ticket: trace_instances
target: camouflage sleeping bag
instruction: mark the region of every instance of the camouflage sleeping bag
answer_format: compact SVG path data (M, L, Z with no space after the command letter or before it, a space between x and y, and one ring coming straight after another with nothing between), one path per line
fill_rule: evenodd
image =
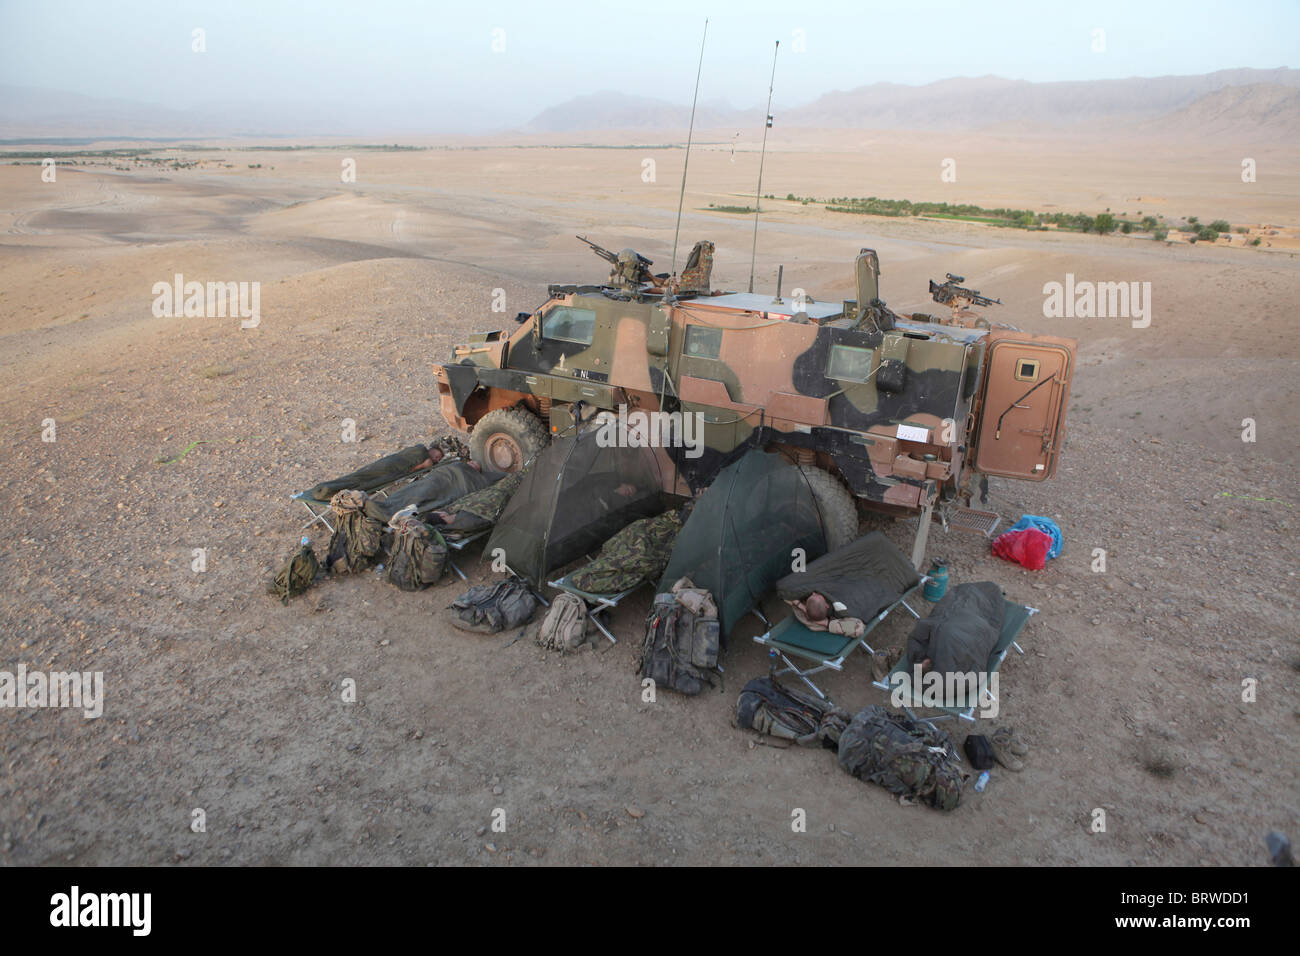
M570 584L591 594L617 594L637 586L643 581L657 581L668 563L681 523L677 511L670 511L655 517L640 519L625 527L606 542L597 558L570 576Z
M445 535L452 537L462 537L491 528L522 481L524 470L507 474L488 486L464 496L437 510L452 516L452 520L438 529Z
M429 450L425 445L417 444L382 458L345 476L318 484L310 490L309 496L316 501L328 501L339 491L348 490L373 491L417 470L429 457Z
M900 796L943 810L952 810L958 806L966 777L958 764L947 735L933 727L875 704L859 711L841 734L838 747L839 762L844 770L859 779L877 784Z

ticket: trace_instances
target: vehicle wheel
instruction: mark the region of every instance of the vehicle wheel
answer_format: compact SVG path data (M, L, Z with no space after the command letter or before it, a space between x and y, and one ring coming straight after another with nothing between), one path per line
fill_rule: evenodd
M499 472L513 472L521 468L526 461L547 444L548 436L544 425L535 415L523 408L499 408L488 413L474 425L470 435L470 456L485 468Z
M850 492L836 477L814 465L800 466L820 512L829 551L833 551L850 543L858 537L859 520L856 503Z

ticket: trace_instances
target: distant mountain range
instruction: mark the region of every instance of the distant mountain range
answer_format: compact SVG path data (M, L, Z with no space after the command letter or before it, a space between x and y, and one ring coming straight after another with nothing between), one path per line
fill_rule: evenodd
M1285 142L1300 140L1300 69L1233 69L1200 75L1038 83L991 76L947 79L919 86L882 82L825 94L806 104L778 108L777 128L1024 131L1095 127L1111 132L1127 129L1174 134L1254 135ZM44 138L196 138L203 137L418 136L450 132L410 110L378 104L346 110L332 103L213 103L189 110L26 87L0 86L0 139ZM606 91L576 97L542 111L516 132L542 136L616 130L678 132L689 126L690 105ZM717 101L700 104L695 122L698 129L752 129L762 123L762 107L741 110ZM478 128L459 130L465 133L511 132Z
M1220 129L1275 123L1282 138L1292 139L1300 128L1297 92L1300 88L1300 70L1283 68L1266 70L1238 69L1201 75L1037 83L990 76L947 79L919 86L883 82L825 94L810 103L779 110L779 127L948 130L1061 128L1097 122L1109 126L1135 126L1163 120L1180 130L1185 122L1212 121ZM603 92L575 98L539 113L526 128L538 132L571 132L617 129L684 129L689 123L690 107L653 99ZM762 118L762 109L736 110L721 103L699 109L695 124L701 128L751 127Z
M1187 106L1149 121L1146 126L1149 132L1165 135L1174 135L1191 131L1202 137L1225 138L1253 130L1266 130L1271 141L1300 142L1300 89L1278 84L1250 84L1224 88L1199 98Z

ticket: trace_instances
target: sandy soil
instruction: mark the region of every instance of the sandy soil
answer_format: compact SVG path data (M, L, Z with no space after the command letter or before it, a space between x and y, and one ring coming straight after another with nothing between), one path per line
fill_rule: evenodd
M681 150L532 148L200 152L194 169L60 167L56 183L42 183L38 166L0 166L0 510L0 668L103 670L105 716L37 709L0 711L0 861L7 863L840 863L1261 864L1266 830L1299 833L1296 609L1297 322L1292 312L1300 263L1287 247L1243 249L856 217L778 201L760 232L758 278L830 300L852 295L851 258L864 244L881 252L883 296L898 310L930 309L925 280L952 270L1005 303L995 317L1027 329L1076 336L1082 343L1067 450L1057 479L1042 486L994 481L990 503L1010 522L1023 512L1055 516L1068 542L1064 554L1036 575L990 557L984 538L935 530L929 553L951 559L954 581L992 580L1041 610L1003 670L1001 724L1016 725L1034 749L1022 774L1003 771L952 815L901 806L885 792L847 777L828 753L758 746L728 723L741 684L767 667L749 627L732 637L723 692L642 704L635 672L645 593L615 616L619 645L561 658L524 641L463 635L439 619L458 585L402 594L373 574L326 582L286 608L262 592L268 573L293 549L304 514L288 494L442 430L428 368L467 333L499 326L492 290L505 289L508 315L541 302L547 281L598 280L605 270L571 236L638 249L668 268ZM765 174L764 193L932 199L1093 211L1158 211L1289 229L1300 222L1300 163L1268 148L1125 150L1111 144L1037 145L990 137L961 142L857 133L777 140ZM715 286L745 287L752 220L707 211L708 202L742 204L758 166L753 151L726 146L693 154L681 256L698 237L718 242ZM261 282L261 327L241 331L238 318L154 318L152 286L178 273L195 280ZM1143 330L1122 319L1044 319L1042 285L1078 279L1151 282L1154 320ZM881 701L861 662L825 683L850 709ZM939 183L939 159L956 154L960 191ZM1240 156L1257 156L1260 182L1240 184ZM341 442L342 419L355 419L363 442ZM884 624L887 643L903 643L905 621ZM357 183L340 183L340 163L357 159ZM793 809L807 810L807 833L791 832ZM1097 807L1107 809L1107 833L1089 831ZM193 548L206 548L207 571L191 571ZM1241 441L1242 419L1256 420L1257 442ZM1093 573L1093 548L1107 550L1107 572ZM1242 702L1244 679L1258 680L1258 700ZM193 809L206 811L206 833L190 831ZM357 683L357 703L340 700L345 678ZM506 832L490 830L494 808L505 810ZM57 422L57 441L40 440L47 418ZM642 182L645 158L656 160L655 182ZM902 544L913 527L883 525Z

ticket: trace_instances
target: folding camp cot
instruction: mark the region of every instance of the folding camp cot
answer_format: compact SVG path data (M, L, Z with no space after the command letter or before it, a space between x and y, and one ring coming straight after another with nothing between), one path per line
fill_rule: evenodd
M290 500L301 502L312 516L310 520L304 524L300 530L304 530L319 522L332 534L335 529L328 519L330 511L330 501L312 498L309 490L290 495ZM428 468L413 473L402 475L395 479L368 493L371 497L384 498L399 485L410 483L429 474Z
M600 615L604 612L613 610L628 595L640 589L644 581L617 593L601 594L585 591L572 584L571 579L576 571L548 583L550 587L580 597L587 604L589 612L588 617L598 630L613 643L617 643L616 639L608 628L600 619Z
M455 573L463 581L467 581L467 575L461 570L452 557L450 552L460 552L471 543L484 537L490 532L490 528L468 534L463 537L451 537L445 534L441 536L449 549L448 564Z
M597 594L583 590L573 585L570 579L576 571L557 580L547 582L551 587L578 596L587 603L589 611L589 620L613 643L617 643L616 639L599 617L602 613L614 610L624 598L640 589L643 585L650 583L644 581L620 592L608 594ZM749 612L759 619L765 627L770 627L770 623L760 608L753 608Z
M957 718L974 723L974 714L978 701L969 703L964 707L946 704L937 706L923 703L922 690L911 686L907 657L903 655L893 669L882 679L872 685L888 692L895 693L896 674L907 678L908 683L898 683L897 692L903 696L902 709L914 720L923 720L928 723L939 720ZM997 672L1009 649L1013 647L1021 654L1025 653L1017 640L1030 618L1037 613L1038 609L1004 599L1005 606L1004 621L998 640L989 656L985 671L980 677L984 687L988 687L990 677ZM917 718L912 710L913 706L931 708L943 711L944 715L931 718ZM996 700L990 689L989 698Z
M303 525L300 530L306 530L319 521L332 534L334 530L327 517L329 513L329 502L312 498L308 491L303 491L290 496L290 500L301 502L311 515L311 519Z
M928 575L920 575L916 583L906 590L868 622L862 635L855 637L814 630L808 627L792 615L764 633L754 637L755 642L769 648L770 652L777 654L787 667L774 673L779 676L792 672L823 700L831 699L810 679L810 675L826 670L842 671L845 661L861 645L874 657L875 651L866 641L872 631L897 607L902 606L916 619L920 616L907 603L907 599L917 592L928 579ZM789 654L814 662L814 666L802 669L791 660Z

